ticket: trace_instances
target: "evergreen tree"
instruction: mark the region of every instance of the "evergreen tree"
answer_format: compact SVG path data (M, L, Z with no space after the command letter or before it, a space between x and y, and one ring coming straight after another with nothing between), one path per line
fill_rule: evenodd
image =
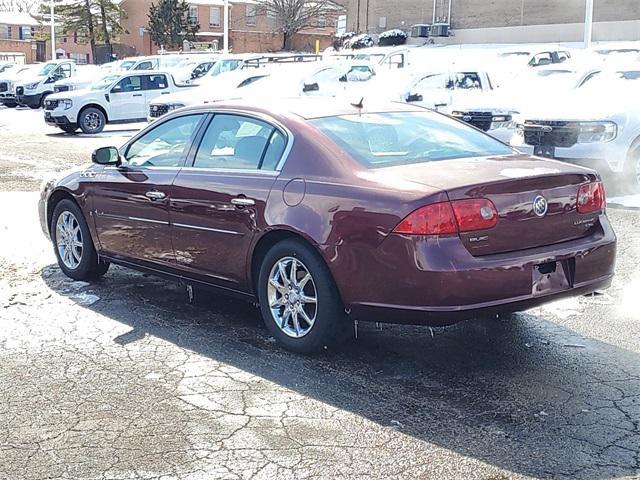
M149 22L148 27L150 36L153 42L157 45L172 49L181 48L184 40L193 40L200 27L198 24L191 23L188 18L189 6L185 0L159 0L158 4L152 4L148 15Z

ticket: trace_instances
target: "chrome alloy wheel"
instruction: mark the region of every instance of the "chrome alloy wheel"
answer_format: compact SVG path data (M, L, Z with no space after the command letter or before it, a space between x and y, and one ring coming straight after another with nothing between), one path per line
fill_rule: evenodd
M95 112L91 112L86 115L83 121L85 127L90 130L94 130L98 129L101 125L102 121L99 114Z
M292 257L284 257L277 261L270 271L267 295L272 318L283 333L292 338L301 338L310 332L316 319L317 311L317 290L311 274L307 268L299 259Z
M77 268L81 262L83 250L83 243L82 232L78 221L74 215L68 211L64 211L58 218L56 226L56 239L59 256L66 267L73 270Z

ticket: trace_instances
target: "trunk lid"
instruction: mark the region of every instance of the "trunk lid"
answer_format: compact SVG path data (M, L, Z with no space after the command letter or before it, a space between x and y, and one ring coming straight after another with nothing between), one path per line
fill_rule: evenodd
M496 227L486 230L461 233L460 238L471 254L475 256L503 253L559 243L583 237L589 234L598 222L598 213L579 214L576 207L578 188L582 184L598 180L597 175L591 170L559 162L534 158L524 155L514 155L507 157L460 159L425 163L391 168L383 170L406 170L405 176L408 180L444 190L451 201L474 198L486 198L493 202L498 213L498 221ZM534 201L542 197L547 206L546 211L534 212Z

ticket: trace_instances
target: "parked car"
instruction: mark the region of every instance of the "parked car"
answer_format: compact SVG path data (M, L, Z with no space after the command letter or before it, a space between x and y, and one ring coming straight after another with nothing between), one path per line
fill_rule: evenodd
M46 63L42 69L33 75L24 74L16 84L16 101L18 105L25 106L34 109L42 107L46 98L54 92L54 85L57 81L74 76L77 70L75 62L71 60L59 60Z
M53 93L66 92L66 91L79 90L86 88L100 79L106 77L111 69L111 67L107 67L92 65L84 65L80 66L77 66L77 71L75 75L71 77L56 81L53 85Z
M426 70L406 69L401 72L382 73L372 82L368 94L378 98L387 98L410 103L451 115L488 133L495 138L508 143L515 130L515 123L512 118L517 111L507 98L499 95L495 90L488 72L456 65L452 65L451 69L430 69Z
M149 103L159 96L175 92L184 87L176 85L170 73L156 71L129 71L123 74L108 76L86 89L52 94L46 99L44 117L47 124L58 127L69 134L80 128L85 134L95 134L101 132L108 123L127 123L145 121Z
M637 99L637 92L640 85L640 68L631 68L600 72L588 77L577 90L560 96L551 96L545 101L541 99L520 114L517 132L511 143L519 150L536 155L583 165L596 169L604 175L613 177L627 188L640 191L640 103Z
M154 121L166 114L180 108L238 97L242 95L239 90L245 88L249 85L268 76L270 72L266 69L237 69L204 79L201 83L187 90L181 90L171 94L154 99L149 105L147 121Z
M16 93L16 83L20 81L21 77L25 75L40 71L43 67L40 65L16 65L6 70L0 74L0 104L10 108L14 108L17 106Z
M178 84L190 84L195 80L204 76L213 67L216 62L216 58L214 57L201 56L194 58L184 59L174 67L169 70Z
M150 125L120 148L99 148L93 155L94 165L43 186L39 208L42 229L51 238L61 270L72 279L85 280L101 276L114 263L220 290L258 303L266 326L279 344L296 352L314 352L337 343L353 332L353 320L446 325L481 315L523 310L560 298L590 293L609 286L614 272L616 239L605 212L604 190L597 174L589 169L523 155L483 133L440 114L402 103L353 105L338 99L318 98L204 105L175 111Z

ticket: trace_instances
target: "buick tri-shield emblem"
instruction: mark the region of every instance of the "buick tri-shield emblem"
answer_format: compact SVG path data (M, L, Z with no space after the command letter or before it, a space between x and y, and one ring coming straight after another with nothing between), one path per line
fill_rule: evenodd
M537 216L542 217L546 215L548 207L548 202L543 196L539 195L534 198L533 203L533 211Z

